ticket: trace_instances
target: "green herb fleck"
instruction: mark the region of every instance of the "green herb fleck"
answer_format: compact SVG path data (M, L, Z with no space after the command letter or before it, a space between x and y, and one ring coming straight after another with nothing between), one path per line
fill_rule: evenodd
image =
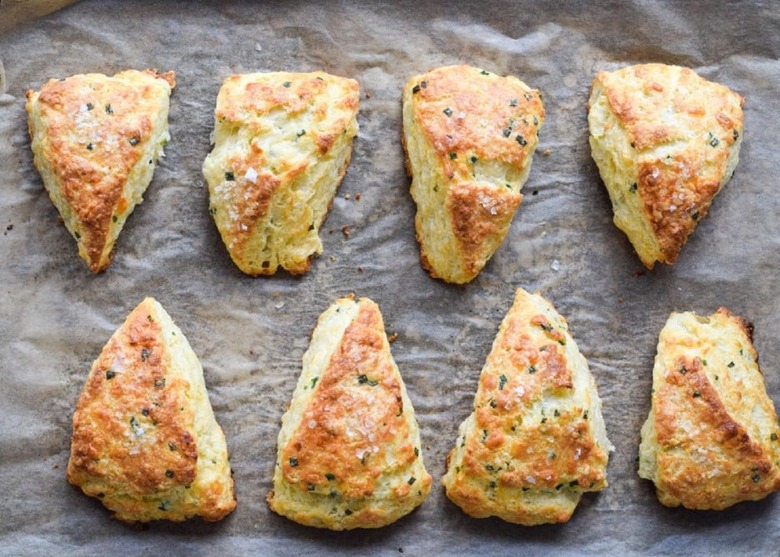
M409 485L413 485L416 481L416 478L412 476L412 477L409 478L408 483Z
M544 424L546 423L547 419L548 418L544 417L541 419L541 423Z
M116 223L118 220L118 219L117 215L113 215L112 218L112 222Z
M116 375L114 371L112 370L107 370L105 374L107 380L113 379L115 376Z
M420 85L415 85L412 89L412 93L415 94L419 92L420 90Z
M443 112L446 116L451 117L453 113L452 109L448 107L444 109Z
M774 432L770 434L770 440L773 441L777 441L778 437L778 435Z
M496 408L497 406L497 402L494 400L496 399L491 398L489 402L489 406L492 408Z
M583 414L583 418L584 420L588 420L588 412L586 409Z
M733 137L734 141L736 141L738 140L740 135L738 131L736 130L737 129L733 130Z
M527 142L523 136L519 135L516 136L516 141L522 146L526 146L527 144Z
M517 99L510 99L509 105L511 106L509 107L516 107L518 106L518 102Z
M140 141L140 139L138 137L134 136L129 139L130 146L136 146Z
M86 149L91 151L95 148L94 147L93 143L89 143L86 147Z
M290 81L286 81L282 83L283 87L287 88L291 87L292 83Z
M427 88L428 84L428 82L424 80L425 81L421 81L420 86L422 89Z
M89 111L93 110L94 106L92 103L87 103L86 106L87 111Z
M327 473L326 472L325 477L328 481L334 481L336 478L337 477L333 474L331 473Z
M719 144L719 140L715 137L711 135L711 140L709 141L709 145L712 147L717 147Z
M217 212L217 208L214 206L210 206L209 209L209 213L211 216L215 216Z
M694 220L698 220L700 215L698 209L691 214L691 218Z
M457 153L453 152L452 151L449 155L450 160L454 160L457 159Z
M482 75L486 75L484 76L490 75L488 71L483 70L479 73Z
M683 375L685 375L686 374L688 370L686 369L685 365L681 365L678 369L678 372Z
M315 377L314 377L311 382L311 387L313 390L319 380L319 376Z
M560 413L558 409L555 409L554 412L554 417L559 417L560 415Z
M304 129L302 129L296 133L297 137L301 137L306 134L306 130Z
M292 467L297 467L299 463L296 457L290 457L289 460L289 465Z
M156 388L160 388L165 387L166 382L165 378L161 378L154 381L154 387Z
M638 185L636 184L638 183L634 183L630 186L629 191L632 193L636 193Z
M553 331L553 327L551 324L547 323L541 323L540 326L543 330L547 332L551 332Z
M174 476L174 472L171 470L166 470L165 472L165 476L169 478L173 478Z
M235 176L233 172L231 171L229 171L225 173L225 180L228 181L235 181Z
M537 369L534 365L530 365L528 368L528 372L531 374L535 373L537 370Z
M353 512L349 509L346 509L344 513L346 516L350 516L352 513Z
M359 384L367 384L370 386L374 386L378 385L378 381L373 380L369 380L365 374L360 374L357 379Z
M507 382L507 377L503 374L501 374L499 378L499 390L503 390L503 389Z
M733 368L735 364L732 360L727 366L727 367L732 368Z
M479 159L475 156L471 156L470 158L470 162L473 164L475 164L478 160Z
M497 485L495 481L490 481L489 483L489 487L491 488L495 488Z
M168 444L169 450L174 451L178 450L176 444L172 442L168 442Z
M114 114L113 113L113 110L110 104L106 104L108 105L105 105L105 112L110 115Z
M419 450L416 446L414 449L414 452L415 456L419 456Z
M760 482L761 478L759 473L757 472L755 472L752 476L751 478L753 482L757 483Z
M168 501L164 501L158 506L158 510L162 511L166 511L169 509L169 505Z
M692 395L694 399L695 398L699 398L701 395L702 394L698 391L694 391Z
M149 349L145 348L144 347L141 351L141 360L145 362L148 358L151 352Z
M486 470L489 471L493 471L495 470L493 465L491 464L487 464L485 467Z

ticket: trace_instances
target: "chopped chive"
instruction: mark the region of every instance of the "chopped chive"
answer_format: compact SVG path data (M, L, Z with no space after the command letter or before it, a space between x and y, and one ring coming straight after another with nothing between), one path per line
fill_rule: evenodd
M511 99L509 103L510 107L516 107L518 106L518 102L517 99Z
M108 105L105 105L105 112L110 115L113 114L113 110L110 104L106 104Z
M225 173L225 180L228 181L235 181L235 177L233 172L230 171Z
M116 373L112 370L107 370L105 374L107 380L109 380L115 377Z
M286 81L282 83L283 87L287 88L291 87L292 83L290 81Z
M630 187L629 190L631 193L635 193L637 191L637 187L638 187L637 183L633 183Z
M86 106L87 111L89 111L93 110L94 106L92 103L87 103Z
M130 146L136 146L140 141L140 139L138 137L134 136L129 139Z
M299 463L296 457L290 457L289 460L289 465L292 467L297 467Z
M419 92L421 88L420 89L420 85L415 85L412 89L412 93L415 94Z
M166 470L165 473L166 477L171 478L175 477L174 476L174 472L171 470Z
M328 481L333 481L337 478L336 477L334 474L330 473L326 473L325 476Z
M412 477L409 478L408 483L409 485L413 485L416 481L416 478L412 476Z
M527 144L527 142L523 136L519 135L516 136L516 141L522 146L526 146Z
M503 389L507 382L507 378L506 375L502 374L501 374L499 378L499 390L503 390Z
M449 153L449 156L450 160L455 160L457 157L457 153L451 152L453 153Z
M378 381L374 380L369 380L365 374L360 374L357 379L359 384L367 384L370 386L374 386L378 385Z
M444 109L443 112L446 116L451 117L453 113L452 109L448 107Z

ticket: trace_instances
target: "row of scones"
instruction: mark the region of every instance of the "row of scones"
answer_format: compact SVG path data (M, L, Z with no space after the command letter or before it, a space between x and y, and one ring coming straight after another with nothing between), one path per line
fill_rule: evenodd
M433 480L424 467L421 438L410 398L391 353L379 307L372 300L350 296L335 301L318 319L290 405L281 420L272 490L266 499L272 511L305 525L336 530L382 527L411 512L427 498ZM494 516L526 526L569 520L583 494L607 487L606 470L611 450L595 382L563 318L544 297L518 289L481 371L472 413L461 425L441 481L450 500L474 517ZM158 302L148 297L131 312L92 366L75 410L67 480L102 502L120 521L183 520L198 515L207 520L220 520L235 508L236 500L225 438L210 405L200 362L182 332ZM653 374L652 408L641 433L639 476L654 481L661 504L696 509L722 509L741 501L760 499L780 488L780 425L759 369L749 324L722 308L708 318L691 313L673 313L660 334Z
M210 211L233 262L249 275L273 275L280 267L294 274L308 271L312 257L323 251L319 231L350 161L352 140L358 132L359 85L355 80L321 73L274 73L233 75L225 80L217 97L213 149L202 164L210 195ZM522 199L521 188L527 179L545 115L540 93L513 76L503 77L468 65L442 67L410 79L403 90L403 140L412 196L418 207L415 221L421 264L432 277L463 285L475 278L503 241ZM643 263L650 269L656 262L673 263L687 239L737 165L743 129L742 97L723 86L703 79L688 68L646 63L596 75L588 105L591 151L612 199L615 224L626 233ZM176 81L173 72L127 70L112 77L92 73L47 82L39 92L28 91L27 107L34 160L45 186L90 269L97 273L109 265L115 242L128 216L141 200L169 137L167 126L169 98Z

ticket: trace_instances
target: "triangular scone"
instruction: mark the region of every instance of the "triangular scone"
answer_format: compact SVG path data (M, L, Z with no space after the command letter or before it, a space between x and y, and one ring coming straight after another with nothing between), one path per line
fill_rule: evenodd
M168 126L169 97L175 84L174 72L159 73L155 70L138 71L128 70L111 77L99 74L76 75L62 80L51 80L38 92L28 91L26 106L35 164L52 201L60 213L65 225L78 243L79 253L93 272L99 272L109 265L116 240L129 215L139 203L152 178L156 162L169 139Z
M421 264L433 277L460 284L469 282L480 272L506 236L513 217L522 200L520 191L528 176L544 115L540 93L512 76L502 77L477 68L460 65L439 68L410 79L403 92L403 134L407 171L412 176L411 193L417 207L415 222L417 238L421 251Z
M306 73L279 73L233 75L224 81L218 96L215 115L214 148L204 161L203 170L210 191L210 210L233 262L245 273L252 275L271 275L280 267L294 274L306 272L314 255L322 252L322 244L318 233L350 161L352 141L358 130L359 87L357 81L320 72Z
M196 515L211 521L221 519L233 510L236 503L225 438L210 405L199 360L182 333L159 303L151 298L147 298L130 313L123 325L115 332L92 367L81 395L73 419L73 438L67 472L68 481L90 496L96 497L121 520L129 522L163 519L181 521Z
M615 225L625 233L645 266L652 268L657 261L672 265L699 220L705 217L714 197L731 177L737 165L743 130L743 98L726 87L706 80L687 68L657 64L645 64L623 68L614 72L598 72L593 82L589 105L590 143L593 157L612 201Z
M492 516L527 526L568 521L584 492L601 490L607 485L606 470L609 453L613 448L607 437L596 386L587 363L570 334L566 322L544 298L518 289L513 305L504 319L481 374L474 405L475 411L461 424L456 445L447 458L447 471L442 480L447 496L468 514L478 518Z
M680 505L692 509L721 510L741 501L761 499L780 488L780 425L772 402L768 396L752 340L752 325L722 308L707 318L691 312L672 313L660 334L653 372L652 408L641 432L639 476L654 482L660 503L672 507Z
M379 308L373 301L363 297L358 303L350 297L338 300L320 316L309 347L303 357L303 369L288 410L283 416L272 490L267 499L272 510L301 524L335 530L383 527L409 513L424 501L430 492L431 478L424 467L418 427L412 405L397 367L392 357Z

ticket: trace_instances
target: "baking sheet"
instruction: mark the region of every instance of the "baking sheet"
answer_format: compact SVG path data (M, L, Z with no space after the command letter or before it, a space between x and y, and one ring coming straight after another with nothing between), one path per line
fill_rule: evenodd
M780 498L775 496L717 513L664 508L657 502L651 484L636 476L639 430L649 409L652 365L658 333L671 310L713 311L722 305L751 320L770 396L780 402L780 286L775 276L780 254L777 131L780 125L780 7L774 2L618 2L614 3L426 2L142 2L84 1L0 35L0 56L7 73L8 93L0 97L0 281L0 553L11 555L70 554L304 554L391 555L616 554L776 554L780 538ZM268 511L265 501L272 475L280 419L293 390L314 322L333 299L351 292L374 299L383 311L388 333L399 333L392 347L421 425L424 459L435 481L430 498L413 514L382 530L336 533L302 527ZM529 528L468 517L446 499L439 481L459 423L469 414L479 372L517 286L543 292L564 315L599 384L609 436L616 447L609 464L609 487L599 495L586 495L569 524ZM140 528L113 521L100 503L81 494L64 481L73 409L90 365L126 314L146 295L155 296L179 323L203 364L212 404L228 440L238 499L237 510L222 522L156 523ZM317 69L355 78L361 83L360 131L348 171L322 231L324 251L304 277L246 278L232 265L210 217L201 164L208 151L215 97L223 79L234 72ZM400 93L408 76L453 62L517 76L543 92L547 116L523 202L505 242L478 278L466 287L454 287L432 280L420 269L413 227L414 210L400 144ZM589 155L585 104L594 72L642 62L682 64L745 95L745 137L739 167L673 266L645 272L624 235L612 225L609 199ZM171 140L150 187L120 236L109 271L95 276L88 271L47 196L31 159L23 95L52 77L150 67L177 71L177 86L171 100Z

